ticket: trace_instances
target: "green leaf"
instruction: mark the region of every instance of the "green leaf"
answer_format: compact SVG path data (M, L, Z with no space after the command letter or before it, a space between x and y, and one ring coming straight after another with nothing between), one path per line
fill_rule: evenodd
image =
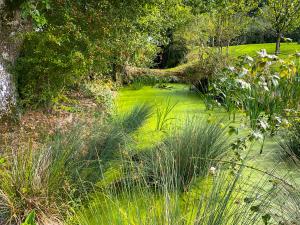
M25 220L25 222L20 225L37 225L36 221L35 223L35 218L36 216L35 211L31 211L30 213Z
M255 206L251 206L250 210L254 212L259 212L260 208L260 205L253 205Z
M254 198L248 197L247 196L244 200L244 202L248 204L253 202L254 200Z
M228 130L229 134L230 135L234 134L238 135L239 131L239 129L235 127L231 126L229 126L229 132Z
M262 216L263 221L265 225L268 225L268 221L269 222L271 218L270 214L266 214Z

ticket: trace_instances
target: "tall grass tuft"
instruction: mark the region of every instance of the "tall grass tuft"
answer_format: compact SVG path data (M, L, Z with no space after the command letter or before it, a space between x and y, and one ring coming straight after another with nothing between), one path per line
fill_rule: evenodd
M170 117L170 115L176 106L177 105L177 101L176 103L171 103L171 101L172 100L168 99L165 106L158 105L156 109L156 129L157 131L161 131L165 129L168 124L171 120L174 120L174 118Z
M295 161L299 161L300 159L300 122L296 120L294 120L291 125L291 126L286 133L286 131L282 134L282 140L279 140L279 144L285 153L289 156Z
M147 119L149 119L152 114L152 108L154 108L150 105L145 103L146 104L139 105L134 107L129 113L125 114L125 116L121 118L122 121L120 122L123 128L126 133L131 133L143 126Z
M67 196L68 191L73 191L73 186L75 178L76 172L75 168L78 161L79 154L82 144L82 140L78 134L77 128L67 135L58 134L54 136L51 144L39 149L32 149L30 145L28 149L23 149L11 150L11 154L6 157L6 162L0 170L0 177L1 181L0 188L0 218L7 223L15 223L20 224L24 218L30 211L35 210L39 215L39 220L42 224L45 220L59 221L62 217L60 209L66 210L67 206L64 200Z
M182 190L186 189L192 181L195 176L201 176L205 175L210 167L214 165L213 161L225 155L229 148L229 143L226 129L221 127L220 123L209 123L201 119L194 118L186 121L183 127L174 128L161 144L150 150L139 153L139 162L140 166L139 170L143 171L143 175L152 186L158 186L162 183L168 183L172 186Z
M291 208L280 210L276 202L271 203L275 196L284 196L279 183L277 187L272 186L269 181L270 177L262 175L255 179L247 174L254 172L252 171L243 172L243 165L234 176L226 170L226 168L220 167L214 175L210 174L205 176L194 185L188 192L182 193L163 184L160 192L154 192L150 189L142 185L125 189L122 194L109 191L105 193L99 192L94 193L87 205L82 207L76 212L74 217L70 220L70 224L100 225L104 224L129 225L144 225L148 224L155 225L232 225L249 225L272 224L280 224L280 221L290 224L294 219L285 220L286 214ZM293 202L291 206L296 206Z
M80 124L67 133L57 133L52 138L43 148L37 149L33 149L29 143L29 149L12 149L10 154L5 155L5 163L0 165L0 224L21 224L30 211L36 211L37 220L41 224L55 224L59 223L70 209L72 204L76 204L77 200L82 200L86 196L85 192L93 189L93 184L103 177L107 163L111 160L117 159L121 148L122 150L131 139L129 135L143 125L151 112L151 107L144 105L136 107L130 112L124 116L104 120L94 121L92 126L89 124Z

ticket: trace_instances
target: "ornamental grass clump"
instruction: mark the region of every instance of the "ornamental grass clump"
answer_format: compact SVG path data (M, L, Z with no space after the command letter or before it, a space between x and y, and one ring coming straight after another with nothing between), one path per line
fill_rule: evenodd
M92 124L88 123L80 123L72 129L67 132L62 133L58 132L42 147L38 149L34 149L29 142L29 148L19 149L7 149L5 155L1 157L0 172L0 224L21 224L29 213L33 211L36 213L36 220L42 224L57 224L62 221L71 208L85 198L87 192L91 190L96 182L102 179L109 162L118 159L123 149L132 141L131 134L133 133L143 125L151 113L151 106L143 105L134 108L128 113L107 119L95 119Z
M203 176L207 173L209 168L214 165L214 160L224 156L229 149L229 141L226 129L222 127L220 123L209 123L202 119L196 118L194 119L187 120L183 126L172 129L166 138L162 142L162 143L152 149L139 153L137 157L139 172L142 173L142 177L147 180L148 185L158 188L163 184L171 186L184 191L191 183L194 177Z
M282 138L283 139L279 140L279 144L284 152L289 156L295 161L299 161L300 159L300 123L299 119L294 119L290 124L289 128L284 130L284 132L282 132Z
M259 174L254 170L248 169L244 162L234 174L230 173L227 169L226 165L219 165L214 174L208 174L197 180L189 190L183 193L178 190L176 184L162 183L158 192L144 185L143 180L138 185L132 186L128 186L121 192L115 192L113 188L102 192L97 191L91 195L88 203L79 208L69 220L67 224L83 224L87 225L102 224L137 224L144 225L149 224L158 225L162 224L171 225L175 224L192 225L249 225L272 224L297 224L297 215L299 215L299 195L296 194L294 188L275 178L275 175ZM286 200L285 207L282 207L284 198Z

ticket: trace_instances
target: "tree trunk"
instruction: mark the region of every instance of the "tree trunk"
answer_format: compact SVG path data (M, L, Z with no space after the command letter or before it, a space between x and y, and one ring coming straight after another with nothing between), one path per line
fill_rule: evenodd
M17 57L22 40L15 37L16 32L23 31L31 26L28 24L21 24L22 21L20 11L16 10L11 12L5 5L4 1L0 0L0 119L10 117L15 112L16 104L16 90L13 78L7 69L8 65L12 65Z
M121 84L123 83L123 79L124 67L120 65L115 64L114 67L113 71L114 79L117 82L115 83Z
M229 48L230 44L228 40L226 47L226 56L229 57Z
M276 49L275 54L278 55L280 54L280 48L281 38L281 34L279 31L277 34L276 47Z

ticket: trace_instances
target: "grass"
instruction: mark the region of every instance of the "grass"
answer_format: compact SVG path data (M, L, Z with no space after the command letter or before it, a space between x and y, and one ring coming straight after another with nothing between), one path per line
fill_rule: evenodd
M148 181L150 186L156 187L162 183L166 183L174 185L177 190L187 190L193 179L193 178L205 175L210 167L214 165L213 161L225 156L225 154L229 149L229 138L227 134L226 129L221 127L219 123L210 123L200 118L194 118L186 121L182 126L178 126L170 130L169 133L162 143L152 149L141 152L138 156L139 160L138 161L143 165L138 171L142 171L144 178Z
M285 214L287 219L296 218L299 200L298 192L283 192L291 196L288 207L289 212L279 210L283 201L278 197L272 205L272 211L268 207L273 193L278 193L277 189L268 189L274 184L266 181L273 180L277 185L281 182L271 177L260 180L259 176L251 171L232 174L218 160L226 160L229 141L227 130L218 121L226 116L226 112L206 111L205 106L196 94L190 91L187 85L172 84L172 89L163 89L144 87L139 90L121 89L117 102L120 111L113 117L106 119L101 118L84 126L80 125L71 134L57 134L48 145L36 152L24 150L6 156L6 162L0 165L1 182L0 187L0 219L8 223L21 223L30 212L35 211L39 223L46 224L60 222L70 215L66 224L171 224L202 224L206 225L259 224L270 216L277 224ZM157 119L153 109L156 101L167 107L170 102L178 102L169 112L167 118L176 118L172 121L174 126L161 132L156 130ZM266 155L259 156L250 151L250 167L254 162L251 157L267 160ZM215 170L209 170L213 166Z
M170 117L170 115L172 111L175 107L177 103L171 103L170 100L166 100L167 102L165 106L157 105L156 110L156 120L157 118L156 126L156 130L159 131L163 131L167 127L170 122L171 121L175 119L175 118Z
M133 107L131 111L124 114L107 119L94 120L92 124L80 124L73 129L66 133L58 133L53 136L49 143L40 149L33 150L30 145L28 149L12 149L10 154L5 155L5 161L0 168L0 218L1 224L21 224L29 212L35 211L37 216L37 221L42 224L55 224L63 220L70 208L79 200L83 200L86 195L85 193L93 188L95 183L103 178L103 174L108 167L110 162L119 158L123 149L131 142L130 135L141 127L149 117L151 113L152 107L145 105Z
M282 134L281 138L283 139L279 140L279 145L280 145L282 149L287 155L292 157L294 161L296 161L300 160L300 123L296 118L292 123L290 127L283 133Z
M256 56L258 51L262 49L266 49L269 54L274 54L275 50L275 43L264 43L262 44L250 44L244 45L230 46L229 49L229 55L235 58L240 57L238 56L248 55L252 57ZM279 56L280 58L284 59L288 57L289 55L294 54L300 51L300 44L294 43L281 43L281 52ZM187 57L188 61L188 64L192 64L197 62L199 48L196 48L191 50ZM186 67L185 63L184 65L181 65L177 68L172 69L174 70L180 69ZM224 47L224 52L226 52L226 50Z
M187 192L182 193L175 191L171 184L167 182L161 184L160 192L155 192L141 184L134 187L127 186L122 193L117 193L112 189L107 192L95 192L91 197L87 205L79 208L68 224L102 225L100 224L133 225L144 225L148 224L159 225L230 225L234 224L239 225L282 224L296 224L298 212L299 195L280 184L280 181L275 188L269 181L270 177L262 175L258 182L252 182L251 176L245 176L243 165L235 175L231 175L226 172L220 166L215 175L209 174L199 181ZM287 203L287 207L282 208L282 199L288 199ZM245 174L249 174L254 171L249 171Z
M230 46L229 51L230 55L236 57L244 55L255 56L257 52L261 50L262 49L266 49L269 54L274 54L275 50L275 43L265 43L263 44L250 44L246 45ZM294 43L281 43L281 52L279 56L279 57L284 59L285 58L292 54L294 54L300 51L300 44Z

